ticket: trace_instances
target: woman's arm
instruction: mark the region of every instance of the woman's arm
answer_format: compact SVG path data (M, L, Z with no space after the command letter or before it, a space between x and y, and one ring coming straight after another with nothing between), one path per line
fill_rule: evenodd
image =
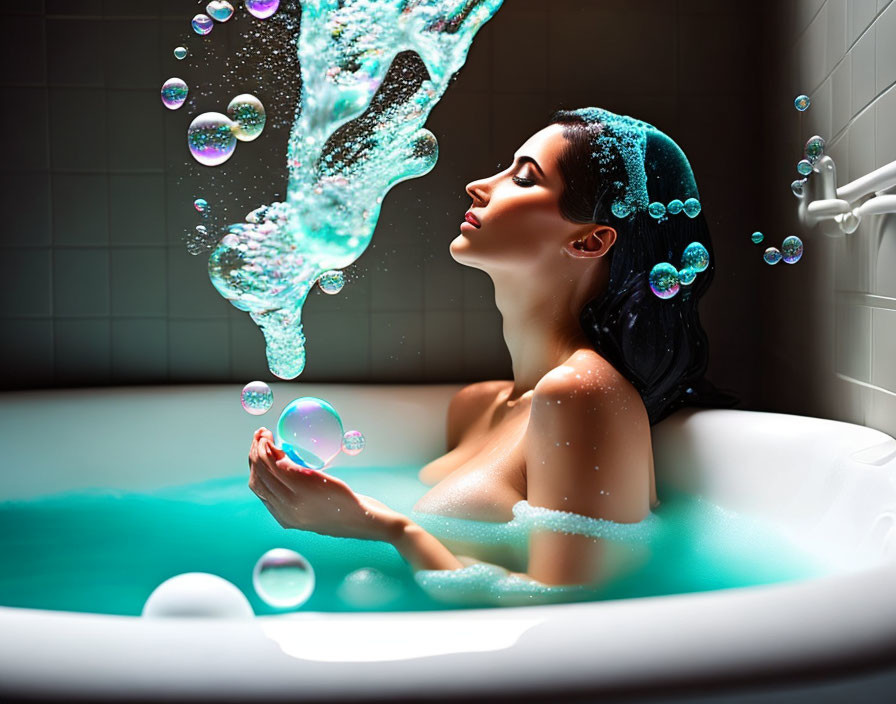
M399 537L391 543L414 570L450 570L464 568L464 563L433 536L408 518L404 517L404 525Z

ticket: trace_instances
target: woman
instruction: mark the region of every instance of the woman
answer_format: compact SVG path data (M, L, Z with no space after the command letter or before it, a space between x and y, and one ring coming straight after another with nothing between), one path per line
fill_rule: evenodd
M513 381L481 382L465 387L452 398L447 415L447 454L427 464L418 476L432 487L414 508L417 512L494 522L510 522L516 502L624 523L640 523L658 506L649 426L681 406L727 402L703 378L707 362L706 340L695 309L712 278L712 265L672 299L659 299L649 288L648 275L654 265L665 260L676 265L686 245L698 240L712 253L706 222L700 212L657 215L653 202L669 203L697 197L693 176L681 150L667 137L646 123L597 109L556 112L549 124L524 143L507 169L465 187L473 202L449 251L457 262L484 270L492 278L513 368ZM249 453L250 485L282 526L338 536L389 541L415 570L455 570L469 565L476 546L466 545L462 556L407 517L376 500L353 492L342 480L294 465L274 443L270 430L257 430ZM536 530L529 541L527 574L516 574L545 585L590 585L602 580L603 541L583 535Z

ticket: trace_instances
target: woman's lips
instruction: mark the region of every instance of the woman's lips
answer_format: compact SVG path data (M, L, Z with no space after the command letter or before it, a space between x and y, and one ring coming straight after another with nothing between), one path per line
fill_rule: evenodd
M481 224L477 218L468 210L465 214L465 221L470 224L477 228L481 226Z

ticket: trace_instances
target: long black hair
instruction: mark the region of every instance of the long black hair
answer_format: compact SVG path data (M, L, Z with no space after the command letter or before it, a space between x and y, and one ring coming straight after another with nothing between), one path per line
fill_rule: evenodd
M732 394L720 391L704 378L708 363L708 340L698 317L697 304L714 278L714 257L709 230L702 210L694 219L682 212L659 221L643 209L621 218L612 213L610 205L622 199L629 182L623 159L613 149L600 153L600 140L596 139L608 126L584 119L578 112L561 110L551 116L549 124L562 124L567 143L559 158L559 167L566 185L559 204L563 217L575 223L604 223L616 229L617 239L606 256L611 260L607 291L584 306L579 320L594 349L634 385L643 401L652 426L682 406L730 407L739 401ZM649 288L649 271L660 262L678 263L687 244L700 241L710 254L709 267L697 275L695 282L670 299L659 299ZM667 203L682 196L677 179L663 179L661 173L653 173L648 182L651 200Z

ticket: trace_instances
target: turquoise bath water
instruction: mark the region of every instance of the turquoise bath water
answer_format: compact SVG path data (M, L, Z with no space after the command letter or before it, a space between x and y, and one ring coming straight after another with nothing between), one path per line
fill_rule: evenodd
M375 610L353 606L339 598L339 586L347 575L363 567L373 567L401 582L404 597L376 611L453 609L462 606L435 600L417 584L409 567L390 544L339 538L282 528L247 486L247 476L240 475L146 493L99 490L54 495L31 500L0 503L0 605L7 606L139 616L149 594L164 580L184 572L209 572L225 578L241 589L258 615L284 612L266 605L252 589L252 570L258 558L270 548L283 547L298 551L310 561L317 575L314 593L298 610L323 611ZM724 511L696 497L672 494L660 489L662 503L655 513L662 527L650 540L650 560L640 568L611 581L589 598L612 599L715 590L809 578L826 573L828 569L792 547L781 536L754 521ZM334 469L330 473L347 481L355 491L375 497L406 514L428 488L416 479L417 467Z

